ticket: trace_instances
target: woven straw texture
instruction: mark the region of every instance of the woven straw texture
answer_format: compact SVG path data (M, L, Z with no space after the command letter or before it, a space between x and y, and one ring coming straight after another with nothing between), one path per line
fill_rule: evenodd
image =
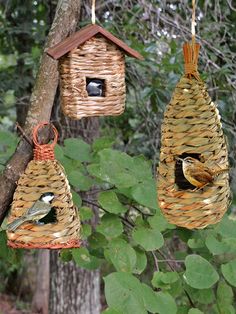
M97 35L88 40L82 45L76 49L73 50L60 59L59 63L61 98L62 107L64 114L74 119L81 119L82 117L99 116L111 116L120 115L124 110L126 94L125 83L125 59L124 54L118 47L107 40L104 37ZM105 80L105 97L89 97L86 90L86 78L93 79L93 78Z
M79 240L80 220L78 214L77 209L73 204L69 183L65 175L64 170L60 163L53 158L52 154L46 153L46 160L44 160L45 153L41 155L37 146L41 146L41 152L43 146L47 146L47 152L54 144L47 145L37 145L34 154L34 160L30 161L24 173L20 178L14 195L9 217L8 218L8 224L22 216L39 198L44 192L53 192L56 197L52 204L56 211L56 217L57 221L54 223L46 223L41 225L31 222L25 222L13 232L7 231L8 241L8 245L15 248L49 248L54 249L74 247L79 247L80 243Z
M199 160L211 169L216 170L228 168L228 159L227 150L221 124L218 110L212 101L203 82L200 79L196 68L196 64L189 69L189 54L185 52L185 74L180 80L176 87L171 100L166 109L162 126L161 146L158 181L158 197L160 207L164 215L170 223L190 229L197 228L204 228L208 225L217 223L222 217L228 207L229 187L229 177L228 172L221 173L220 175L216 176L213 182L202 189L183 189L178 186L178 180L183 180L183 174L177 172L178 163L176 157L198 156ZM196 47L197 54L199 47Z

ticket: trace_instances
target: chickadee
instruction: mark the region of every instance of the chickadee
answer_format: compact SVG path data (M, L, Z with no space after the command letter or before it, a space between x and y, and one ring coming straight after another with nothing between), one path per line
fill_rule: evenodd
M7 225L7 230L10 231L14 231L21 225L25 222L28 221L35 221L37 224L40 219L41 219L47 215L50 211L52 207L51 203L52 201L55 197L54 193L50 192L45 192L47 193L42 194L40 198L35 202L31 208L29 208L25 214L19 218L15 219L14 221Z
M103 84L104 84L102 80L98 79L94 79L92 80L87 84L86 89L89 97L90 96L102 96L103 92Z

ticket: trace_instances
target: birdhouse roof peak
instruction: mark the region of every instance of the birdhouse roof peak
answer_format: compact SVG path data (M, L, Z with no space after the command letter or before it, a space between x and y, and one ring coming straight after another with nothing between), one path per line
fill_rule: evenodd
M142 60L144 58L137 51L131 48L125 43L106 30L100 26L95 24L90 24L68 37L64 40L61 42L50 48L46 51L48 55L55 59L58 59L63 56L70 51L79 46L83 44L88 40L98 34L100 34L110 41L116 45L128 55L135 58Z

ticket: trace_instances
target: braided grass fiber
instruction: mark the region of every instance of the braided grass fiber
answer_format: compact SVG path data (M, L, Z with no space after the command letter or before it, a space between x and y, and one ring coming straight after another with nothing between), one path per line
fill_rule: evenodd
M227 171L217 176L212 183L199 190L179 187L178 182L184 179L183 174L176 172L178 163L175 157L198 156L199 160L211 169L216 170L228 168L228 158L226 145L222 129L218 110L210 97L204 84L199 77L196 69L196 65L189 68L189 60L187 60L191 49L185 55L185 60L188 64L185 68L185 74L180 80L175 89L174 93L170 102L166 109L162 126L161 146L158 182L158 198L160 207L164 215L169 222L176 225L190 229L197 228L204 228L208 225L217 223L222 217L228 207L229 187L229 176ZM191 47L187 45L187 50Z
M34 248L55 248L78 247L79 243L78 239L79 235L80 223L76 207L73 205L72 198L68 181L64 173L63 167L55 160L44 160L40 161L36 160L32 160L28 165L25 172L20 178L15 192L8 222L9 223L23 215L39 198L44 192L53 192L57 198L53 203L53 205L56 209L57 217L57 223L49 223L42 225L38 225L30 222L26 222L16 229L15 232L7 232L8 240L8 245L15 247Z
M124 110L126 94L125 83L125 58L124 54L116 45L111 43L101 35L97 35L86 41L84 44L73 50L60 59L59 63L61 99L62 107L64 114L74 119L81 119L82 117L99 116L113 116L120 115ZM105 97L89 97L86 90L86 78L92 79L94 78L104 80L105 84Z
M58 133L55 127L51 125L54 135L54 139L52 143L46 144L39 144L38 139L38 131L42 128L50 124L46 122L42 122L35 127L33 131L33 141L35 146L34 151L34 160L30 161L24 173L19 180L14 194L9 217L8 218L8 224L16 219L24 215L27 211L40 197L43 193L50 192L54 193L56 199L51 203L56 213L56 222L41 224L40 225L32 222L26 222L21 225L13 232L7 230L8 245L14 248L48 248L53 249L79 247L80 243L79 239L80 221L76 206L73 205L72 196L70 191L70 187L63 168L59 162L55 160L54 151L58 136Z

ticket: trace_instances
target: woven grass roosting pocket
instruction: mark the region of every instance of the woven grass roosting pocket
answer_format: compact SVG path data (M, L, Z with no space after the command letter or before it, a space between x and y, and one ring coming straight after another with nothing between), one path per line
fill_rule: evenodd
M52 210L45 218L46 222L36 223L32 221L27 221L22 224L14 231L7 230L8 245L14 248L45 248L54 249L75 247L79 247L80 243L79 239L80 221L78 214L77 209L73 204L70 187L62 166L54 157L54 147L57 141L58 132L53 126L54 140L51 144L39 144L37 133L40 128L48 123L40 124L34 129L33 136L33 140L35 145L34 154L34 159L30 161L24 173L19 179L16 190L14 194L13 201L8 219L8 224L23 216L44 193L51 192L55 194L55 199L52 203Z
M90 39L81 46L69 53L59 61L59 66L61 90L61 97L62 107L64 114L72 118L77 119L90 116L113 116L122 114L124 110L126 94L125 79L125 57L123 52L115 45L110 43L103 37L99 35ZM89 97L86 88L88 81L92 79L100 79L103 83L103 95L100 97Z
M197 62L199 49L199 45L186 43L183 48L185 63L185 74L180 80L176 87L171 100L166 109L162 126L161 145L158 182L158 198L160 207L164 215L169 222L176 225L190 229L197 228L204 228L208 225L217 223L222 217L228 206L228 200L230 192L229 185L229 176L228 171L224 171L220 174L214 177L213 182L198 190L186 180L183 174L182 163L177 158L191 157L200 161L214 172L220 169L228 169L228 154L220 120L220 116L218 110L212 101L208 93L204 82L200 79L197 68Z
M106 30L97 25L88 25L55 46L47 50L48 54L55 59L59 59L60 87L61 104L64 114L74 119L81 119L82 117L99 116L115 116L123 113L125 106L126 93L125 78L125 54L138 59L143 59L141 55Z

